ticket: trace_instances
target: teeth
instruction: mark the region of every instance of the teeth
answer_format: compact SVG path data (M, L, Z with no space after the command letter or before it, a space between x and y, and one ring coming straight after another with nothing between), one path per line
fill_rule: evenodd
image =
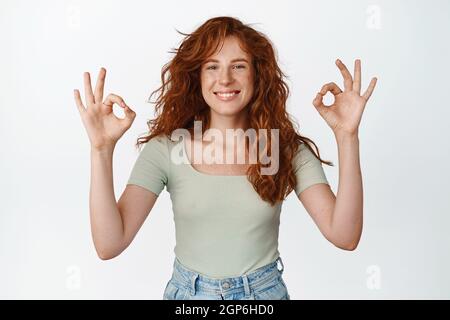
M233 92L231 93L216 93L221 97L231 97L235 95L236 93L237 92Z

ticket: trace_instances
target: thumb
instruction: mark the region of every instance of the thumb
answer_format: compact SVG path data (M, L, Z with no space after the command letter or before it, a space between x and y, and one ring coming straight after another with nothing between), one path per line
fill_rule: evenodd
M124 120L130 124L133 122L136 116L136 113L130 108L126 105L124 109L125 114L125 118Z
M322 97L321 93L317 93L317 94L312 103L321 115L322 114L327 110L323 110L326 109L323 103L323 95Z

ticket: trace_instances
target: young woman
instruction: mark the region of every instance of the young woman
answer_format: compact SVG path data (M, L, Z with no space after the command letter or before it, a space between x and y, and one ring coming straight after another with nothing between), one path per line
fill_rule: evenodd
M286 110L286 102L289 91L277 62L273 46L265 35L232 17L217 17L207 21L191 34L187 34L171 60L162 70L162 86L152 94L159 93L156 103L157 117L149 122L149 135L138 139L138 145L146 143L133 168L127 186L117 203L114 195L112 165L113 151L116 143L133 122L136 115L120 96L111 93L103 100L103 92L106 70L102 67L93 93L89 73L84 74L86 109L81 100L79 91L75 89L75 100L91 144L91 170L90 212L93 240L100 259L110 259L118 255L130 244L154 205L160 192L166 187L172 200L176 232L176 243L173 273L164 291L163 299L290 299L282 275L284 268L278 249L278 233L282 201L293 190L326 239L342 250L355 250L361 236L363 217L363 195L359 156L358 128L364 108L376 84L376 78L372 79L366 92L361 96L361 63L355 60L354 79L342 61L335 61L344 78L344 91L334 83L325 84L314 99L313 104L335 134L339 156L339 183L337 197L332 193L321 164L334 165L321 159L317 146L309 139L298 134ZM125 118L117 118L112 111L114 102L124 108ZM325 106L321 100L328 91L336 97L332 106ZM229 130L242 133L227 139ZM236 161L235 153L243 155L244 161ZM256 159L250 155L256 150ZM204 161L209 156L214 161ZM223 155L230 156L224 162ZM235 138L241 143L233 144Z

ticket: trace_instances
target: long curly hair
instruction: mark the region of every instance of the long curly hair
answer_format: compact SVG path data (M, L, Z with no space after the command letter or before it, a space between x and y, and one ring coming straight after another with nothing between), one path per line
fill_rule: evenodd
M136 147L163 133L169 138L175 129L183 128L192 133L195 121L202 121L202 133L210 127L210 108L202 97L200 75L201 67L205 60L215 52L227 36L234 36L238 38L242 47L252 58L254 69L254 93L248 105L248 126L257 132L261 129L266 129L268 133L272 129L279 129L279 168L276 174L270 175L261 175L261 168L266 166L260 163L251 164L247 171L247 178L261 198L273 206L279 201L284 200L295 187L297 183L292 161L302 142L322 162L333 167L333 162L321 160L318 148L312 140L297 133L295 129L299 126L286 111L286 102L289 95L289 89L284 80L286 76L279 67L273 45L266 35L241 22L237 18L223 16L209 19L192 33L184 33L177 30L184 38L178 49L174 48L170 52L175 55L168 63L163 66L161 76L162 85L150 94L149 101L155 105L155 118L147 122L149 130L146 136L138 138ZM158 94L156 101L151 102L151 98L154 94ZM270 138L265 146L270 150L271 143ZM315 146L316 152L312 149L311 144ZM257 140L262 138L258 133Z

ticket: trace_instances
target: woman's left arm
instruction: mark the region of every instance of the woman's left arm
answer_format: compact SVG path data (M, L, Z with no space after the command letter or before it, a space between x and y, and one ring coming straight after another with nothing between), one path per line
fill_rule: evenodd
M338 148L339 168L339 181L337 194L334 201L334 195L329 187L316 185L298 196L326 238L340 248L353 251L357 246L361 237L363 221L363 191L359 155L359 144L358 129L365 106L375 87L377 79L373 78L364 94L360 95L361 81L361 60L355 60L354 80L347 68L341 61L337 59L336 64L340 70L344 79L344 92L334 82L324 85L313 101L313 105L331 128L335 136ZM330 107L323 104L323 96L329 91L334 95L335 101ZM320 204L321 199L329 205ZM328 210L322 209L327 206Z
M357 246L361 237L363 221L363 190L359 156L359 140L357 134L342 134L340 135L335 135L338 147L339 175L338 189L334 209L331 218L331 236L335 241L348 250L354 250Z

